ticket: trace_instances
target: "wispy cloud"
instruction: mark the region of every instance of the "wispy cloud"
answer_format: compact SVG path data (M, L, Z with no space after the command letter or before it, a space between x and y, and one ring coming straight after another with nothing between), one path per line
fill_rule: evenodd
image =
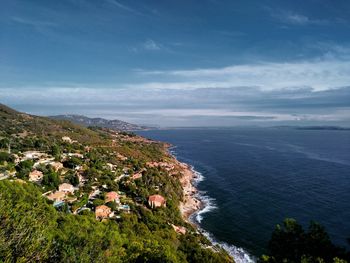
M284 16L278 16L281 20L288 23L302 25L308 24L312 21L309 18L303 15L297 14L287 14Z
M53 22L47 21L42 21L25 18L17 16L14 16L10 18L12 22L14 22L18 24L34 27L34 28L39 29L58 26L58 24Z
M145 75L154 75L167 77L171 80L166 83L148 83L144 84L148 88L174 88L176 87L184 89L189 88L226 87L245 86L256 86L266 90L289 88L311 87L314 90L325 90L337 87L349 86L350 82L350 61L346 61L330 59L331 60L300 61L285 63L265 63L238 65L220 68L199 69L185 70L155 71L138 71L138 74Z
M151 39L146 40L143 44L143 48L146 50L152 50L150 51L160 50L162 49L162 45L158 43Z
M312 18L304 14L302 14L288 10L285 10L268 7L265 7L265 11L266 10L270 13L271 17L285 24L294 25L304 26L307 25L327 25L331 23L331 21L326 19L324 19Z
M129 50L135 53L141 52L144 51L161 51L161 50L165 51L169 51L169 48L167 48L162 44L152 39L146 39L145 41L136 46L129 48Z
M340 44L335 42L329 41L314 41L312 42L307 44L307 48L308 48L312 50L316 50L322 53L322 57L330 59L348 60L349 62L350 58L350 43L344 43Z
M130 7L115 0L105 0L109 3L123 10L134 14L141 15L143 14L137 10Z
M21 92L14 93L12 88L0 88L2 102L10 105L19 106L19 109L28 110L36 114L78 113L93 116L102 116L110 118L119 118L140 123L151 123L167 125L215 125L228 125L250 123L268 125L279 123L291 123L295 122L316 123L337 122L346 125L350 125L350 86L342 88L316 92L309 88L274 90L263 90L259 87L205 88L185 90L169 89L147 89L139 87L131 89L124 89L109 87L93 87L86 85L66 85L64 86L54 86L43 88L26 87L20 88Z

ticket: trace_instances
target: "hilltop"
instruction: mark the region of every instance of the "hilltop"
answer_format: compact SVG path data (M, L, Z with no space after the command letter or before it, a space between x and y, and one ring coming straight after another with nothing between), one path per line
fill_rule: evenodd
M168 152L166 144L146 139L132 134L95 127L88 128L74 124L65 120L58 120L21 113L0 104L0 107L0 261L9 262L148 262L233 262L232 258L221 248L214 246L192 225L185 220L179 208L185 200L182 181L188 171L186 165L180 163Z
M133 124L119 120L109 120L102 118L91 118L81 115L72 115L68 114L70 115L62 115L50 116L50 118L60 120L67 120L80 125L88 127L91 126L106 128L119 131L133 131L144 130L149 129L149 127L136 125L137 124Z

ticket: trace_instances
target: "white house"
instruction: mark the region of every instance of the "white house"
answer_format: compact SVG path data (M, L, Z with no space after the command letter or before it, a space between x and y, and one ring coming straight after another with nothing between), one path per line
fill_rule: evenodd
M74 189L73 185L66 183L62 183L64 184L59 185L59 191L66 193L74 193Z

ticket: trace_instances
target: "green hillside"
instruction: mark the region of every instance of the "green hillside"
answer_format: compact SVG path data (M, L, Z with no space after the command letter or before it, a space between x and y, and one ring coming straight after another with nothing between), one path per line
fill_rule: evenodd
M182 187L179 180L182 169L174 158L167 153L167 145L159 142L150 141L136 135L111 131L105 129L80 127L67 121L62 121L20 113L0 104L0 261L9 262L233 262L226 252L217 247L213 247L194 227L183 220L179 210L179 205L183 198ZM149 201L149 196L162 196L167 202L158 207ZM111 193L117 196L112 200L108 199ZM150 165L150 162L163 164L158 166ZM99 214L100 209L105 209L103 213Z

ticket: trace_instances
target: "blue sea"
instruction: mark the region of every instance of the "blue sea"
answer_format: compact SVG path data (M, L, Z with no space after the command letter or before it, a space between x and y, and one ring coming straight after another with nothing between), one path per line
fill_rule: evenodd
M294 218L306 228L312 219L324 225L334 243L347 247L346 239L350 237L350 131L334 130L299 130L291 128L225 128L197 129L178 129L143 131L137 134L156 140L166 141L174 145L174 152L178 159L191 165L201 175L198 189L207 206L193 218L212 240L221 244L235 256L238 262L248 262L265 252L267 243L276 224L280 223L287 217Z

